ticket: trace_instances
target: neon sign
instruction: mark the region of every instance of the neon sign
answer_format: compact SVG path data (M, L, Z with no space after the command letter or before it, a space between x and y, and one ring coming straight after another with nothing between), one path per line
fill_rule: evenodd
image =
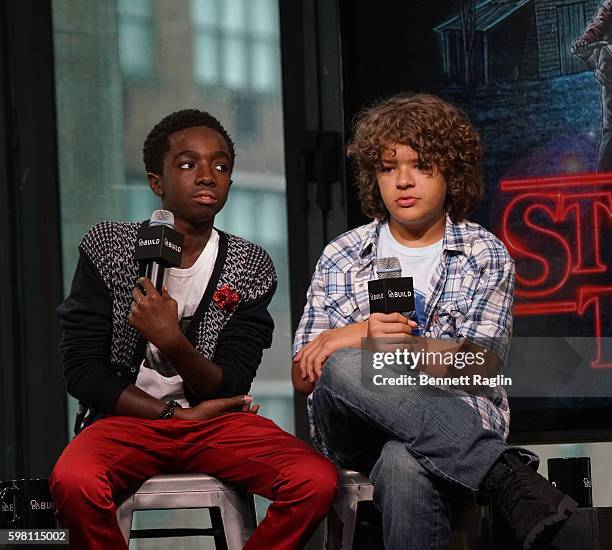
M507 201L502 214L501 237L516 261L515 316L561 314L571 314L582 316L590 312L593 318L593 335L598 338L597 353L591 364L592 368L612 367L612 357L605 357L601 341L604 312L612 311L612 285L606 260L609 244L610 223L612 219L612 173L532 178L501 181L502 198Z

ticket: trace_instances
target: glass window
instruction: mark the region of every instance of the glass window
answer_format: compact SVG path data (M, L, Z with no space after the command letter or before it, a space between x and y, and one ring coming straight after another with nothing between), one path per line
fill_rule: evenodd
M279 51L278 13L275 0L192 0L192 6L194 31L193 48L193 68L196 79L205 86L222 88L240 94L244 91L254 92L247 95L249 104L253 104L265 98L280 98L280 88L278 76L280 74ZM218 71L212 67L218 62ZM239 100L245 102L244 94Z
M151 5L150 0L119 0L117 7L119 14L123 16L129 16L147 18L151 18Z
M276 53L271 43L263 42L254 44L253 53L252 79L254 91L263 92L272 92L276 84L275 80L278 72Z
M253 240L253 238L256 234L256 225L257 211L253 203L256 198L255 193L249 189L241 189L235 184L229 195L227 206L220 214L216 221L218 226L229 232L237 234L249 240ZM249 216L244 215L245 212L251 212Z
M131 220L140 220L149 219L154 210L161 208L161 203L158 197L152 193L144 177L135 175L126 175L126 184L113 185L113 189L125 197L125 201L126 217Z
M277 34L277 26L275 23L278 17L276 10L277 4L276 0L252 0L251 3L250 22L253 32L260 35L273 36Z
M192 8L193 21L195 25L199 27L216 26L219 19L218 10L218 5L217 0L192 0L191 4Z
M248 79L247 66L247 51L245 42L239 38L225 38L223 42L223 50L224 54L222 66L224 74L224 82L227 87L231 89L240 89L245 88Z
M214 36L207 34L199 34L194 37L195 42L194 61L194 68L195 78L199 81L206 84L217 84L219 80L218 51L217 47L218 43Z
M221 23L222 28L228 33L237 32L244 32L246 25L246 5L245 0L223 0L221 4L223 8L222 13L223 13Z
M120 0L117 7L119 18L119 51L121 70L127 76L137 78L145 78L153 75L153 32L150 0Z
M271 249L283 245L283 235L286 234L286 228L285 217L280 215L285 213L285 199L284 194L277 192L266 192L261 203L259 213L260 223L258 228L262 241L268 244Z

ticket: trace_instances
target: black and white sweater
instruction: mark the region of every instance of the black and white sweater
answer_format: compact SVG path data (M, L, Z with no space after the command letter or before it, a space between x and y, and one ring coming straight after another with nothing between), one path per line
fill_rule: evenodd
M60 352L67 391L80 401L75 432L102 416L113 413L117 400L126 387L135 382L144 355L146 342L128 322L133 288L143 269L133 257L138 229L143 223L103 222L91 228L80 243L79 256L70 294L57 309L61 327ZM220 240L217 257L210 280L186 336L202 355L218 364L223 372L222 382L213 395L194 396L185 384L186 397L192 405L203 400L248 393L265 348L270 348L274 324L267 309L278 284L271 258L262 248L239 237L219 231ZM239 294L239 302L234 311L220 308L212 299L213 292L226 284Z

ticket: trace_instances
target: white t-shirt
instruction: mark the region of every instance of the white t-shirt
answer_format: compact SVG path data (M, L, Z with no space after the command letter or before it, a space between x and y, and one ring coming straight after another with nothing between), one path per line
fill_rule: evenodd
M413 277L416 311L416 316L413 320L418 321L418 335L422 335L423 328L425 324L425 308L428 286L441 255L443 239L431 245L420 247L409 247L401 244L391 234L388 223L381 224L377 252L377 258L395 257L399 259L402 270L402 277Z
M218 251L219 237L218 233L213 229L209 240L195 263L189 269L171 268L165 272L165 285L168 289L168 293L178 303L178 317L182 331L186 333L211 277ZM183 381L172 365L159 351L153 344L147 343L144 360L141 364L135 385L150 395L163 401L177 400L184 408L189 406L184 394Z

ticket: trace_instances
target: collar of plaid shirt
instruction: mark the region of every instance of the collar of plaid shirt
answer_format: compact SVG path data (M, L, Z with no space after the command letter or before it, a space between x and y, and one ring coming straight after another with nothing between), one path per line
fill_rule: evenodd
M351 254L345 254L346 262L337 262L343 271L353 273L356 292L355 296L361 317L366 319L369 315L369 303L367 289L367 281L373 278L377 260L376 251L382 220L375 220L361 228L365 231L365 237L361 242L357 255L357 262L351 261ZM447 214L442 250L444 254L462 254L466 256L470 256L471 250L466 223L456 224ZM433 312L443 290L443 284L446 273L446 265L444 261L439 264L434 276L430 282L426 307L426 331L431 324ZM338 246L342 245L346 252L346 247L354 247L360 243L350 238L353 232L349 232L338 238L336 242Z
M466 240L465 229L463 229L463 224L455 224L447 214L446 219L445 231L442 249L449 252L457 252L469 255L471 250L471 245ZM358 254L359 258L365 260L372 257L374 251L380 234L381 220L375 220L364 227L368 227L367 235L363 242Z

